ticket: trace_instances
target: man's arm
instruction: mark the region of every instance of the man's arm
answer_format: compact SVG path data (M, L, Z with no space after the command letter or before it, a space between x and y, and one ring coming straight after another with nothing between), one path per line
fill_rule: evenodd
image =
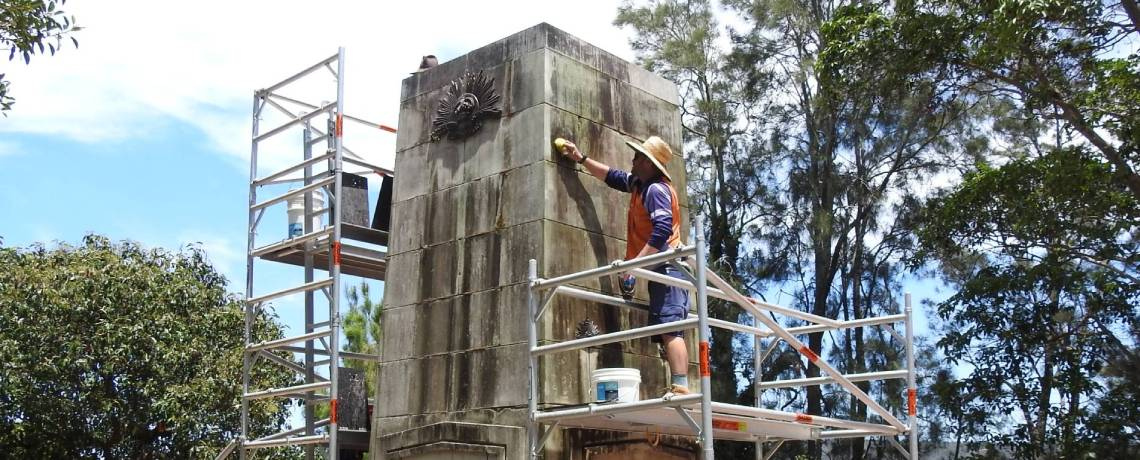
M584 156L579 150L573 142L566 141L565 146L562 151L562 155L576 162L580 162L593 176L600 180L605 181L608 174L611 168L605 164L587 157L583 163L582 159Z

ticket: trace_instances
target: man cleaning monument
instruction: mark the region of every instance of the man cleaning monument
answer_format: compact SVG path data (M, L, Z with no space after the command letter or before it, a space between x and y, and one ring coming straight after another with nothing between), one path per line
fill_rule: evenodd
M590 158L572 142L559 138L555 142L563 156L584 166L589 173L613 188L631 195L627 219L627 241L626 260L642 257L681 246L680 208L677 195L665 166L673 155L668 144L656 135L641 143L625 141L634 151L631 170L626 172ZM649 298L649 325L668 323L685 319L689 310L688 294L684 289L650 281L648 285ZM671 374L670 392L677 394L689 394L687 374L688 351L680 330L653 337L654 342L661 343ZM664 263L650 269L655 272L683 279L683 275L671 265ZM621 281L623 295L631 295L635 281L631 274L624 274Z

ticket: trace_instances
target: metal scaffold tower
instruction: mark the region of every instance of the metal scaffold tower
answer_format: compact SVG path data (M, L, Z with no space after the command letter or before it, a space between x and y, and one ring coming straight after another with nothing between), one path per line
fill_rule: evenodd
M707 266L703 232L699 219L694 230L695 244L647 256L548 279L538 278L536 260L529 260L529 408L528 428L529 458L537 459L550 436L558 426L622 431L697 436L704 460L714 459L713 439L722 439L757 443L757 459L770 459L784 441L882 436L909 460L918 459L916 395L911 298L906 293L904 313L849 321L841 321L810 314L745 296ZM538 406L538 360L541 356L696 328L698 337L700 385L698 394L671 395L633 402L605 402L540 410ZM712 401L708 358L710 326L753 335L755 340L770 339L767 350L756 358L757 376L761 362L782 342L794 348L827 375L823 377L757 382L757 390L838 384L867 407L882 423L866 422L760 408L752 407ZM683 320L543 345L539 345L538 326L556 294L613 306L639 306L632 301L568 286L572 283L618 273L631 273L640 278L685 289L695 293L697 315ZM884 326L905 348L906 362L905 369L857 374L843 374L798 339L799 335L868 326ZM907 378L907 424L857 386L853 382ZM708 317L707 303L709 296L729 301L751 315L762 328ZM688 277L686 281L646 269L668 262ZM785 328L768 314L777 314L808 322L807 326ZM771 440L776 445L764 455L760 447ZM905 338L891 325L904 322ZM907 436L909 448L904 448L895 437Z
M345 120L394 133L395 129L344 114L344 47L339 52L267 88L255 91L253 105L248 212L247 259L241 411L241 434L218 455L219 460L237 450L242 460L254 449L303 445L310 459L318 446L328 449L322 458L337 459L338 450L350 443L367 445L368 431L346 429L338 419L338 399L342 387L341 359L376 360L374 356L340 351L342 276L346 274L381 280L385 278L386 252L378 247L387 245L388 231L343 221L345 164L364 168L356 174L377 174L384 180L392 179L392 171L366 162L343 144ZM271 307L270 302L296 293L305 295L304 333L276 340L255 341L253 330L258 311ZM304 423L270 435L252 438L250 414L251 401L269 398L289 398L305 401ZM259 169L259 148L269 139L301 129L303 160L265 175ZM289 201L297 202L302 196L304 204L303 229L266 245L257 241L258 229L267 211L283 207ZM335 83L335 101L313 104L281 93L303 77L329 70ZM255 264L258 260L304 267L304 280L272 292L263 292L267 279L255 276ZM279 366L295 373L299 384L281 388L255 388L251 376L259 366ZM275 109L286 121L263 132L260 125L266 106ZM328 401L329 417L314 421L313 403ZM292 184L290 191L262 198L264 188ZM327 302L327 315L319 319L315 306L319 291ZM317 117L328 117L325 131L312 126ZM312 147L325 143L325 152L314 156ZM322 200L328 204L315 210ZM318 199L322 191L328 199ZM318 270L328 277L317 277ZM322 216L328 224L320 225Z

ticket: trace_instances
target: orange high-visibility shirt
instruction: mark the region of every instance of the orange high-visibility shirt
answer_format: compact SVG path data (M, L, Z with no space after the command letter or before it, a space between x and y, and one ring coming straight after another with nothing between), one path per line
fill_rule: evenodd
M632 259L638 255L647 243L653 232L653 223L650 215L643 201L643 195L640 185L631 188L631 196L627 218L627 243L626 260ZM672 222L672 230L667 240L668 248L675 248L681 245L680 237L681 233L679 200L674 188L666 179L662 178L659 183L667 187L670 195Z

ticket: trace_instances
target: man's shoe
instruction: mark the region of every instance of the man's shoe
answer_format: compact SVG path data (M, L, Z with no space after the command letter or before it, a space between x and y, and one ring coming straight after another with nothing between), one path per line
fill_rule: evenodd
M666 391L666 395L680 396L681 395L687 395L691 393L689 389L685 386L676 384L672 384Z

